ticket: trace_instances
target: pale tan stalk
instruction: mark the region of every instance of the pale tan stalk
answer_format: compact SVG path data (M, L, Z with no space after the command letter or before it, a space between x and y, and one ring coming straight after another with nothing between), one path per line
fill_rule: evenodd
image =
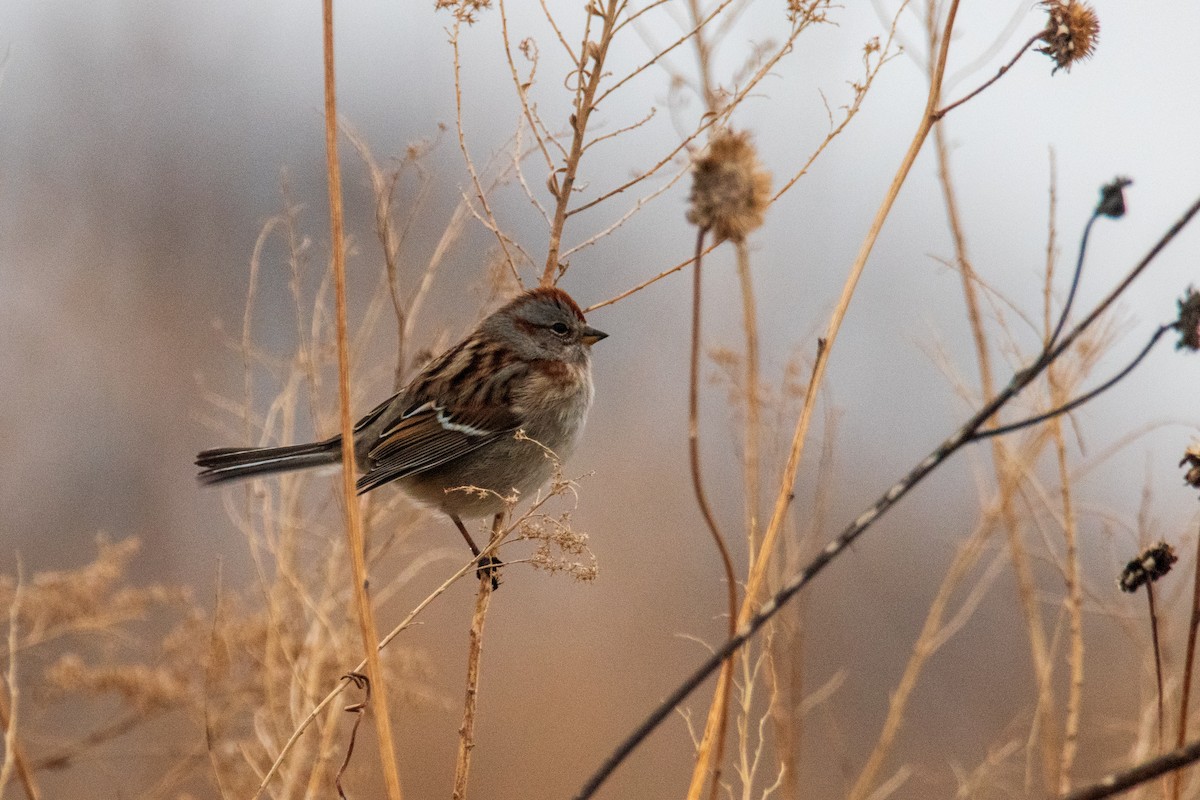
M462 721L459 730L459 743L452 796L453 800L465 800L466 796L472 752L474 748L474 725L479 682L479 672L482 654L483 631L492 594L492 575L486 572L480 576L475 609L469 634L469 641L465 696ZM493 542L498 542L501 531L499 518L493 532Z
M1188 724L1190 698L1193 679L1198 629L1200 631L1200 547L1198 547L1193 582L1193 595L1188 630L1188 639L1184 666L1176 744L1176 748L1182 748L1186 739ZM1180 769L1173 774L1173 799L1179 800L1182 789L1182 782L1187 770ZM1200 535L1196 540L1200 544Z
M952 625L945 620L946 611L955 592L981 557L984 545L999 522L1005 523L1005 509L1010 509L1022 478L1014 473L1007 476L989 507L984 512L977 528L962 546L948 570L927 613L926 618L901 678L890 696L888 713L876 743L848 796L851 800L865 800L876 790L876 782L899 733L913 692L928 660L948 638ZM1032 442L1029 449L1035 453L1041 450L1040 442ZM976 588L985 586L987 582L981 580ZM963 609L973 608L969 603L964 602ZM962 625L956 622L953 631Z
M707 506L700 478L698 444L698 374L700 318L700 276L704 233L702 229L698 236L695 257L692 362L690 393L689 438L691 443L693 480L698 498L721 555L728 585L728 627L730 636L735 634L738 609L736 585L733 568L726 544ZM710 773L710 800L717 800L726 744L734 662L732 657L723 665L698 751L686 800L698 800ZM752 286L749 282L748 252L745 241L735 243L741 284L747 347L746 361L748 374L755 382L747 384L746 450L744 454L744 490L749 489L753 473L753 493L747 492L744 500L749 517L756 520L757 472L757 435L753 433L758 424L757 387L757 327L753 316L754 310ZM716 117L720 111L711 76L711 46L704 34L704 20L697 0L687 0L692 20L702 94L709 116ZM749 526L746 531L752 556L756 536L754 526ZM749 466L752 447L755 467L752 474ZM748 694L751 688L748 681L743 690ZM753 413L755 429L749 423Z
M617 16L625 5L624 0L608 0L602 19L602 30L598 41L594 43L586 38L581 47L577 62L580 84L576 93L570 122L572 130L571 146L562 168L551 173L549 185L555 197L555 206L550 229L548 251L540 282L544 286L553 285L560 269L559 256L563 232L583 150L587 128L599 85L604 74L604 64L615 30ZM588 25L592 16L588 13ZM557 178L560 170L563 177Z
M689 461L693 487L698 506L717 547L723 566L727 588L728 635L732 636L736 632L737 598L737 581L726 541L719 528L703 487L700 463L698 419L701 315L701 258L706 230L702 227L697 234L693 287L693 311L689 390ZM707 719L704 733L699 745L693 773L687 796L688 800L698 800L711 768L713 787L718 785L728 715L727 711L732 681L733 656L723 663L717 682L717 687Z
M355 463L350 391L350 373L346 291L344 228L339 161L337 151L337 127L334 59L333 0L323 0L323 24L325 128L326 157L328 174L331 233L336 299L339 390L342 445L342 483L348 551L351 563L357 614L367 663L367 674L375 701L374 713L380 758L389 800L401 800L402 795L395 755L396 751L391 725L387 688L378 651L378 637L369 594L360 508L355 485Z
M1082 609L1083 595L1077 544L1077 524L1071 486L1062 418L1057 416L1050 422L1058 467L1063 519L1067 585L1067 596L1065 604L1070 626L1070 650L1068 658L1070 677L1057 789L1061 795L1071 790L1071 773L1077 753L1084 674L1084 653ZM1056 405L1066 399L1051 364L1048 375L1052 403Z
M1058 762L1054 736L1053 710L1054 706L1051 680L1052 664L1036 600L1036 590L1016 511L1011 502L1012 493L1001 493L1005 501L1001 508L1002 519L1018 584L1018 593L1030 639L1031 653L1038 690L1035 725L1040 734L1044 784L1048 791L1052 791L1056 783L1053 778ZM981 397L995 396L995 385L986 331L984 327L977 290L978 281L969 257L950 170L949 155L942 125L937 125L934 132L939 178L947 213L947 219L954 243L955 254L980 374ZM1016 477L1009 447L999 436L991 440L993 468L998 482L1003 486ZM937 33L931 16L929 34L932 42Z
M19 682L17 676L17 654L19 650L18 631L19 618L24 598L24 585L21 561L17 560L17 577L9 610L7 645L9 663L6 675L7 689L7 701L0 697L0 722L4 730L4 762L0 772L0 798L4 795L7 785L15 771L29 800L38 800L40 794L27 758L18 737L20 702Z
M1070 648L1068 656L1069 680L1061 755L1058 770L1058 793L1065 794L1071 790L1071 775L1077 755L1084 679L1083 589L1078 550L1078 527L1062 417L1056 417L1049 423L1058 465L1065 555L1065 575L1067 587L1065 606L1069 621ZM1046 336L1050 336L1054 327L1050 290L1054 273L1056 241L1056 183L1055 164L1052 152L1050 165L1049 216L1046 256L1046 285L1043 322ZM1047 380L1050 392L1050 408L1058 407L1066 401L1068 392L1061 383L1054 363L1047 368Z
M305 731L350 684L349 678L343 678L316 704L292 732L270 767L264 774L255 793L250 800L260 800L272 778L279 773L285 759L296 746ZM383 649L402 632L412 625L416 617L460 579L477 568L477 562L473 559L464 565L421 601L407 616L379 641L379 650ZM367 660L363 659L351 672L362 673L367 667ZM481 551L481 557L490 556L494 551L494 546L490 545ZM541 503L537 503L530 511L535 511L540 507Z
M887 191L849 272L825 333L820 342L812 375L807 388L804 403L792 437L789 452L770 520L765 531L761 547L752 567L738 624L748 619L754 612L753 598L761 591L768 565L786 516L812 417L831 351L854 294L859 279L898 194L910 171L933 124L932 114L935 109L945 68L950 38L959 5L958 0L950 1L927 102L913 138Z
M13 718L9 711L12 689L11 688L9 702L0 697L0 725L4 730L6 745L11 734L13 741L11 762L15 768L23 789L28 800L40 800L41 795L34 776L34 771L31 765L17 734L9 731L15 731L13 724ZM10 641L10 655L12 651Z
M501 229L490 206L486 193L467 146L463 121L462 106L461 63L460 57L459 36L462 23L462 19L456 19L450 39L453 52L454 87L456 108L456 129L459 147L472 182L476 196L480 203L485 218L481 220L495 236L505 257L505 261L519 285L521 284L517 266L510 251L510 245L519 248Z
M743 486L748 550L751 561L756 553L759 529L761 407L758 322L748 246L745 241L734 242L743 311L743 328L746 341L745 364L745 406L743 460ZM750 703L757 670L752 669L749 646L741 654L743 680L742 705L739 740L744 774L748 768L748 756L747 721L751 712ZM716 800L721 766L720 761L714 762L710 800ZM769 650L769 638L765 646Z
M735 248L743 311L743 325L746 342L745 367L745 434L743 460L746 524L751 557L757 554L759 520L760 474L761 408L758 323L755 298L748 247L745 242L737 242Z

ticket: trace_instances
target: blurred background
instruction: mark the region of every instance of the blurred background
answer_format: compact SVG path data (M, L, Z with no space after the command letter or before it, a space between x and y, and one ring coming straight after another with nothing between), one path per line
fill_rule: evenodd
M316 293L328 254L319 3L150 3L6 4L0 12L0 451L0 559L9 575L76 569L95 558L97 533L142 541L129 580L187 586L209 608L219 585L256 591L246 537L228 517L223 491L198 487L191 461L201 448L239 443L240 421L213 398L245 399L241 334L253 253L264 223L291 201L313 265L306 291ZM599 562L594 584L513 567L491 607L485 650L471 794L493 798L568 797L626 732L702 658L723 633L723 572L692 499L687 470L686 388L691 274L683 271L588 317L612 337L595 349L597 404L567 474L584 476L574 517ZM1027 355L1039 341L1019 313L1040 321L1053 159L1057 194L1058 298L1099 187L1119 174L1133 178L1126 218L1096 223L1076 309L1099 300L1200 193L1198 5L1094 2L1103 27L1095 56L1065 73L1035 52L944 122L969 251L983 281L1013 303L1000 309ZM866 270L831 362L818 424L797 493L793 527L829 539L968 416L979 382L930 139L905 185ZM1082 561L1091 613L1084 731L1076 774L1083 781L1133 758L1133 731L1151 696L1143 601L1112 588L1118 570L1150 537L1195 543L1195 498L1175 466L1196 431L1200 363L1162 344L1130 378L1076 414L1070 431ZM810 718L801 747L810 797L842 796L862 766L942 574L973 524L991 472L986 447L975 447L940 471L816 581L804 598L802 669L808 689L840 676L835 696ZM778 387L790 362L802 384L846 274L919 119L927 87L922 21L910 9L896 30L905 50L882 67L858 114L751 237L765 382ZM339 112L382 164L416 146L423 154L398 191L399 216L425 185L406 248L414 260L428 259L463 194L473 195L456 136L451 16L427 3L365 2L337 7ZM926 668L892 761L914 769L893 797L946 796L1002 743L1026 736L1035 688L1011 572L1002 572L965 628ZM887 35L896 2L830 8L830 24L811 28L734 115L780 186L820 143L862 74L863 43ZM424 664L422 700L406 700L396 714L404 785L415 798L450 793L474 585L457 584L402 641ZM584 307L603 301L688 258L694 242L682 179L611 235L572 255L563 285ZM585 193L598 193L655 164L704 110L664 69L653 68L597 109L595 123L613 131L658 111L643 129L587 154L579 175ZM466 144L478 165L510 150L519 115L494 8L459 33ZM46 796L141 796L175 752L203 746L203 727L179 722L154 739L122 738L42 778ZM414 334L413 348L438 348L460 336L486 308L495 239L473 218L447 255ZM956 98L986 79L1044 24L1045 13L1023 1L963 5L952 42L945 97ZM1117 371L1176 310L1175 301L1195 278L1200 230L1187 229L1121 300L1116 337L1090 382ZM706 481L728 529L741 523L739 435L727 385L713 380L702 395ZM693 759L686 725L676 716L611 780L604 797L682 797ZM342 144L356 326L382 273L368 172L347 141ZM256 348L287 359L296 331L286 243L272 236L261 249L252 333ZM570 100L558 41L534 3L507 8L510 40L533 38L541 55L533 97L551 130L565 129ZM705 347L741 350L741 326L731 248L706 260ZM782 3L749 3L719 49L713 73L730 84L754 46L787 32ZM390 393L395 330L381 321L359 351L356 415ZM518 188L492 198L496 217L535 258L545 256L546 228ZM622 38L611 67L620 76L680 33L664 13ZM386 630L458 566L449 559L427 568L380 610ZM620 218L636 195L571 218L567 244L582 242ZM1035 560L1049 632L1061 634L1062 583L1049 562ZM35 755L105 712L102 702L23 743ZM815 521L811 501L820 436L834 435L823 517ZM781 464L798 403L766 435L768 457ZM451 526L430 518L413 549L459 544ZM695 51L682 46L666 62L671 71L695 78ZM272 397L270 381L255 373L253 398L261 415ZM563 6L567 40L578 42L582 12ZM545 171L534 161L526 177L545 203ZM690 701L701 725L712 684ZM405 568L396 554L376 566L391 575ZM1167 644L1177 674L1183 639ZM997 364L1021 361L997 345Z

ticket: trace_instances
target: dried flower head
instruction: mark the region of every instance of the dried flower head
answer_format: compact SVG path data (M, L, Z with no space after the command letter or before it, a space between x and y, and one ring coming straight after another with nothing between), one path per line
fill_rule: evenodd
M435 10L450 10L458 21L470 25L477 21L477 14L481 11L489 9L491 5L491 0L435 0Z
M769 201L771 178L759 162L748 132L721 130L713 136L703 154L696 159L693 166L693 181L687 218L693 224L712 231L718 241L729 240L740 242L750 233L762 225L764 213Z
M1176 349L1188 349L1194 351L1200 350L1200 292L1189 286L1184 297L1177 301L1179 312L1175 325L1180 335L1180 339L1176 345Z
M1193 442L1187 449L1183 458L1179 463L1181 467L1185 465L1189 467L1188 471L1185 475L1185 482L1189 485L1196 488L1200 488L1200 442Z
M1096 209L1096 214L1116 218L1122 217L1126 212L1126 206L1123 194L1123 190L1134 183L1129 177L1118 176L1111 182L1103 186L1100 191L1101 197Z
M1158 542L1144 550L1126 565L1118 579L1118 585L1122 591L1133 593L1144 584L1152 583L1167 574L1178 559L1171 545L1164 542Z
M1089 5L1078 0L1043 0L1042 4L1048 11L1048 22L1040 38L1044 45L1037 51L1048 55L1056 61L1055 71L1062 68L1068 71L1073 64L1088 57L1094 52L1100 28L1097 15Z

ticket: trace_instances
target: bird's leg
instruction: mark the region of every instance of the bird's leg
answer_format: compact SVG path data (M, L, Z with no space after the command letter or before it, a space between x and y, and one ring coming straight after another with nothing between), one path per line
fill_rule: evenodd
M503 562L497 557L493 555L479 558L481 551L475 543L462 521L457 515L448 514L462 535L473 554L479 559L476 574L482 579L485 575L491 578L493 590L497 589L500 584L498 577L498 568L503 566ZM504 515L501 513L496 515L493 521L493 537L500 531Z
M447 514L451 519L465 540L473 555L478 557L481 551L474 542L464 524L458 516L454 514Z

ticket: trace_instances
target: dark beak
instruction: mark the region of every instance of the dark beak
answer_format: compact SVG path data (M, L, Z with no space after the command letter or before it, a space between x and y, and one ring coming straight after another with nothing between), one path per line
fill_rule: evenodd
M590 346L603 339L607 338L608 334L597 329L588 326L583 329L581 337L584 344Z

